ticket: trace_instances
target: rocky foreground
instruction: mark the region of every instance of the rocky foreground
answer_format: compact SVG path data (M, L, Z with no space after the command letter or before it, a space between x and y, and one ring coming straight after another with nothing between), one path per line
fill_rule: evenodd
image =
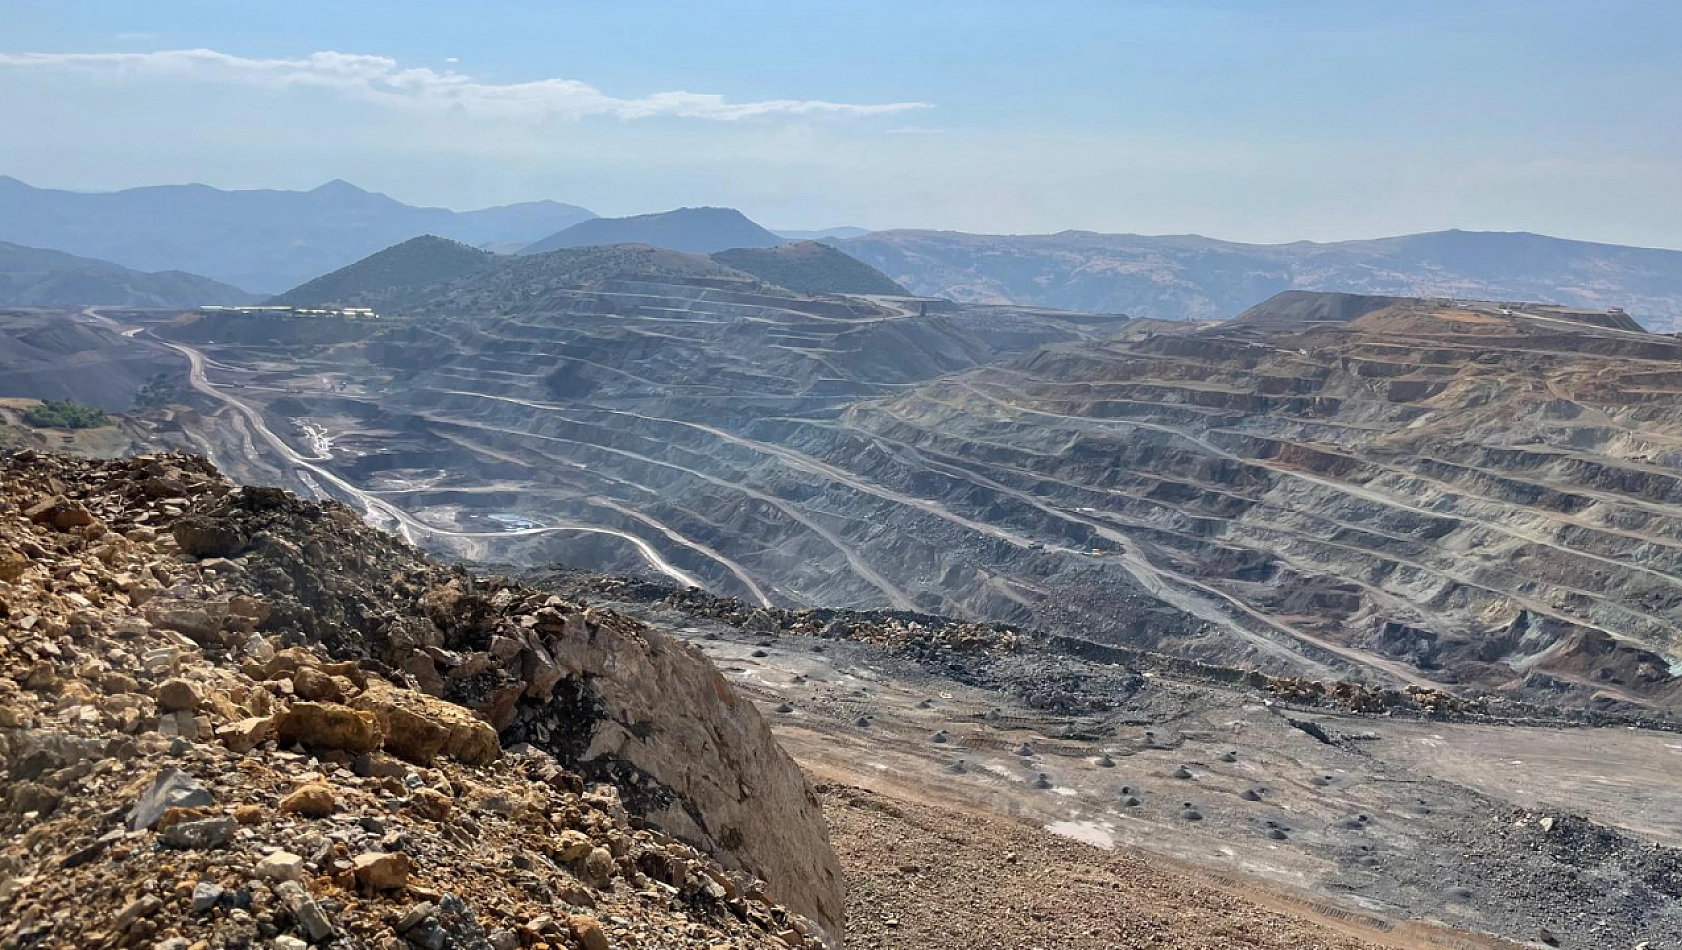
M81 946L203 950L219 946L444 948L813 947L841 939L841 881L816 797L761 721L696 651L629 619L505 582L438 567L334 505L311 505L274 489L237 488L193 456L155 456L108 463L22 452L0 465L0 771L0 949Z

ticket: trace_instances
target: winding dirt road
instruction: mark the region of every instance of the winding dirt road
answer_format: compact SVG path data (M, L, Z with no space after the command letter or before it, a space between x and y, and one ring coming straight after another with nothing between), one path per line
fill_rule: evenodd
M426 524L400 508L354 485L318 463L327 460L322 456L307 456L297 451L269 427L258 410L242 400L223 391L210 381L206 373L207 357L193 347L160 338L142 328L125 328L89 307L85 315L130 337L145 333L153 339L183 355L189 362L189 384L195 391L225 404L240 414L255 433L287 463L335 489L362 507L371 520L382 527L393 529L409 543L417 543L426 538L449 538L481 541L555 533L595 533L617 537L630 543L654 570L686 586L704 587L696 577L670 563L646 540L625 532L598 526L570 523L498 532L460 532Z

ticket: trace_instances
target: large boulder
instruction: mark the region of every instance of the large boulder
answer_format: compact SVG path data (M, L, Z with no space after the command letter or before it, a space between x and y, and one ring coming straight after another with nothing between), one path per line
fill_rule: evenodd
M430 764L439 754L470 765L481 765L495 760L502 753L497 734L491 726L461 706L415 691L398 689L379 682L371 682L368 688L352 701L352 707L372 713L384 734L384 749L394 755L417 764Z
M237 525L227 520L197 515L190 515L179 519L171 526L171 533L182 553L191 556L206 558L227 558L238 554L248 541Z
M373 713L332 703L295 702L276 721L277 738L284 745L300 744L308 748L345 751L352 753L370 752L380 749L384 737L377 719Z

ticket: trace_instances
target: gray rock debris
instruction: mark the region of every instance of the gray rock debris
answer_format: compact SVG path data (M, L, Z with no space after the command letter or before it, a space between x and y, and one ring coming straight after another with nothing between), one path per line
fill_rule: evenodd
M200 850L222 846L232 841L238 829L238 823L233 817L224 816L200 820L178 822L164 831L160 837L163 844L175 848Z
M191 900L191 911L196 914L207 912L219 903L224 893L224 889L214 882L206 881L201 881L194 888Z
M324 912L301 884L292 879L276 885L275 891L294 920L312 943L322 941L335 934L335 928Z
M171 765L160 771L153 783L142 795L128 815L128 823L131 830L146 830L155 825L167 809L174 807L185 808L209 807L215 802L209 791L195 779Z

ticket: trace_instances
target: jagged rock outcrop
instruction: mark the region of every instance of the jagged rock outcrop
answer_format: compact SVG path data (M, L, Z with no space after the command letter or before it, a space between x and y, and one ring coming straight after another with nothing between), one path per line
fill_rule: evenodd
M244 489L193 509L193 521L209 520L251 539L246 555L250 572L271 608L267 629L299 629L337 656L373 659L423 692L473 708L511 744L525 742L546 750L590 778L620 784L634 813L770 881L776 895L838 933L841 881L825 840L819 803L751 705L738 700L699 651L628 618L599 611L511 583L437 568L394 540L365 527L350 509L312 505L271 489Z
M505 582L439 567L335 505L313 505L272 489L236 489L200 459L175 455L101 463L26 453L0 467L0 540L7 564L0 600L13 628L0 641L0 765L8 774L0 871L0 949L48 940L117 946L264 941L419 947L614 946L801 946L840 938L840 879L814 795L757 716L697 653L631 620ZM213 557L185 555L180 539L203 538L210 525L242 540ZM162 478L176 489L158 496L144 487Z

